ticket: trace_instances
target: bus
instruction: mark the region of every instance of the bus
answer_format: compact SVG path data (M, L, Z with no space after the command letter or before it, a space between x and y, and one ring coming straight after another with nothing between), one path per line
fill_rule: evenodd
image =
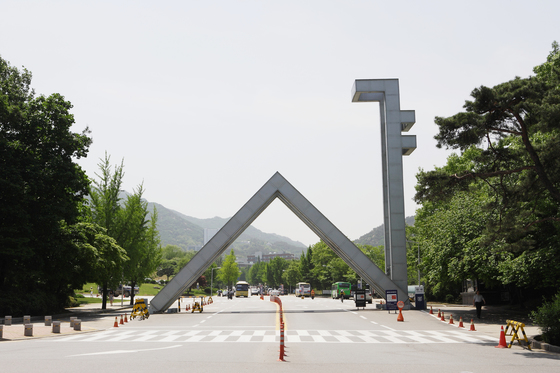
M249 284L245 281L239 281L236 283L235 292L235 296L238 297L242 296L247 297L249 296Z
M351 284L347 282L336 282L332 284L331 291L331 295L332 299L339 299L342 292L343 290L344 294L344 298L349 299L351 295Z
M300 282L296 284L296 286L295 293L296 297L302 297L300 296L309 297L311 292L311 287L309 283L304 282Z

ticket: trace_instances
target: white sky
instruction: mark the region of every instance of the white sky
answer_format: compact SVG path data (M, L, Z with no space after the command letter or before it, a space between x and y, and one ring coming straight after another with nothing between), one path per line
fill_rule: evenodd
M519 76L530 76L533 67L545 61L554 40L560 41L560 1L504 1L278 1L50 1L2 0L0 4L0 56L18 68L24 66L33 73L33 86L39 94L60 93L73 103L77 132L89 125L94 141L87 159L78 161L92 178L105 151L115 164L124 159L125 171L124 189L130 191L143 181L146 199L197 218L232 217L277 170L352 241L383 222L379 114L377 103L351 103L350 91L355 79L399 78L402 110L416 110L416 123L408 134L417 136L418 149L404 160L405 215L413 215L418 206L412 201L418 168L431 169L443 165L449 152L435 148L433 117L457 114L474 87L495 85ZM275 201L253 224L262 231L284 235L308 245L319 239L279 201Z

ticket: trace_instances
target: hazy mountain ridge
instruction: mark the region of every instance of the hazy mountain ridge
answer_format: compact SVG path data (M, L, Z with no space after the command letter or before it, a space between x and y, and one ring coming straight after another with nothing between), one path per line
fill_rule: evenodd
M162 247L169 244L178 246L185 250L193 246L203 246L204 228L219 229L225 225L229 219L217 217L202 219L189 216L154 202L148 202L149 212L155 207L158 213L158 220L157 224L161 239ZM300 242L274 233L265 233L250 225L230 247L239 256L241 260L245 260L247 255L251 255L260 251L264 253L275 252L279 253L284 252L292 253L297 257L307 250L307 246ZM384 226L380 225L352 242L366 245L377 246L384 245ZM406 225L414 225L414 215L405 219Z
M225 225L229 219L217 217L206 219L201 219L189 216L168 208L160 204L152 202L148 202L148 208L151 212L155 206L158 214L158 220L157 225L160 235L162 247L169 244L178 246L185 250L193 246L202 246L204 237L204 228L219 229ZM246 256L261 251L264 253L275 252L287 252L299 256L307 247L302 243L280 235L272 233L265 233L250 225L230 247L244 260Z
M356 243L366 245L376 246L385 245L384 238L384 226L383 224L377 227L376 227L371 231L365 234L352 242ZM415 220L415 216L410 216L405 218L405 224L413 227Z

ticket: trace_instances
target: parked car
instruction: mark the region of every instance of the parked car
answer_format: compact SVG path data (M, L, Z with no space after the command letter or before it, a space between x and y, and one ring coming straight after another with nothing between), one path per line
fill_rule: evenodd
M372 293L373 291L369 286L365 288L366 291L365 296L366 294L366 299L367 303L372 304L373 300L373 295Z
M114 290L109 288L108 287L107 292L109 295L112 291L115 298L116 297L120 297L123 293L125 297L130 297L131 293L131 286L127 285L121 286L123 285L119 285L118 288L114 289ZM134 293L136 296L139 292L139 287L135 285L134 289ZM102 288L98 285L98 292L100 293L102 292Z

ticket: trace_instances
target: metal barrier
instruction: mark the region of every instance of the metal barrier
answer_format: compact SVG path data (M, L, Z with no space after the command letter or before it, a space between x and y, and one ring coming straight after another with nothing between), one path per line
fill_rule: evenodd
M146 304L145 300L142 298L140 298L135 300L135 304L133 308L133 310L130 316L131 320L137 317L139 317L141 321L142 320L146 319L149 317L149 313Z
M511 348L515 340L516 342L516 339L521 346L519 332L520 329L523 335L523 339L526 343L529 350L531 350L530 342L529 342L525 332L524 329L525 324L520 322L517 322L513 320L507 320L507 325L504 333L507 335L508 330L511 326L512 327L511 332L512 338L509 344L508 343L508 348Z

